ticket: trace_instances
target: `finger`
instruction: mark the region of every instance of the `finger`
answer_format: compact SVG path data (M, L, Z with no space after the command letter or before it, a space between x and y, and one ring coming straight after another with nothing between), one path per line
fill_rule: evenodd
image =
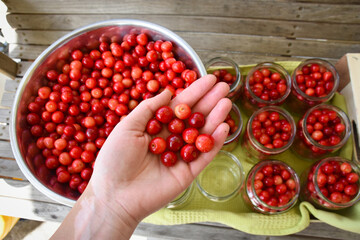
M221 99L227 96L230 88L229 85L223 82L219 82L196 103L193 108L193 112L200 112L204 114L205 116L209 114L209 112L213 109L220 99Z
M170 107L174 108L177 105L181 103L185 103L191 107L200 99L215 85L216 81L216 77L213 75L209 74L199 79L194 82L187 88L186 88L178 95L171 101Z
M212 134L218 125L220 125L226 118L230 111L232 107L232 103L230 99L226 98L223 98L219 100L215 106L211 111L206 118L206 121L204 126L201 130L201 132Z
M131 130L135 130L144 131L146 127L147 122L152 118L154 117L156 110L162 106L167 105L168 105L171 99L172 95L172 94L169 90L165 89L165 90L156 96L141 102L126 118L124 118L123 126L126 124L130 131Z
M221 123L215 130L213 134L211 135L214 137L215 143L213 148L210 152L206 153L202 153L198 159L194 161L189 163L190 171L191 171L194 178L196 178L199 173L209 164L222 147L226 138L228 135L229 129L229 125L225 123Z

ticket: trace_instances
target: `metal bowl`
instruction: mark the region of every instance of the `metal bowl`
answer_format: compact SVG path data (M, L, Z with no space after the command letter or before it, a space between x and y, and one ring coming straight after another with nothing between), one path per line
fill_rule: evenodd
M172 42L174 47L173 50L178 59L182 60L188 68L195 70L199 76L204 76L206 73L205 67L196 53L184 40L170 30L155 24L143 21L126 19L114 20L100 22L77 29L61 38L48 47L34 62L24 76L16 93L12 110L12 115L10 127L10 134L11 146L17 162L21 170L28 180L40 191L52 199L68 206L73 206L80 194L66 186L55 181L54 180L55 173L49 170L42 164L37 161L36 156L38 154L35 141L31 134L26 120L26 116L28 112L27 107L37 94L37 89L45 84L45 73L51 69L55 69L57 64L63 57L68 55L74 49L84 48L92 49L98 46L100 37L110 38L116 36L121 37L128 33L146 33L153 40L168 40Z

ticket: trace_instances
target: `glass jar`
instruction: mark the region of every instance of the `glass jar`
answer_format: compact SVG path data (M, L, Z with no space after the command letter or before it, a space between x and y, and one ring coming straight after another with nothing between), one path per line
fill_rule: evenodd
M242 129L243 123L240 111L238 107L234 102L232 105L232 109L229 114L231 118L225 121L229 124L230 128L229 136L226 139L222 148L222 150L224 150L230 152L234 150L237 146L240 136Z
M295 110L299 113L304 113L308 109L314 106L327 101L331 99L334 95L338 88L339 84L339 76L335 68L332 64L325 60L317 59L309 59L302 62L294 71L292 75L292 90L289 99L286 104L289 111ZM319 71L316 71L317 66L319 66ZM317 72L314 76L313 72ZM312 68L313 65L316 68Z
M223 81L229 84L230 88L230 90L227 96L229 98L234 102L239 97L242 85L242 76L240 72L240 70L238 66L232 59L224 57L217 57L212 59L205 64L205 67L207 71L207 73L214 74L217 78L218 81Z
M246 159L254 163L260 160L263 160L275 155L280 154L286 151L292 145L296 132L296 125L294 120L290 114L285 110L277 106L267 106L260 109L253 113L249 120L248 120L245 133L243 137L242 146L247 151L245 151L248 157L250 157ZM278 113L279 119L275 121L271 121L271 126L275 126L276 131L281 132L280 137L283 143L283 145L277 148L278 144L274 144L276 139L279 137L275 134L271 135L266 128L263 134L260 129L269 124L265 122L271 117L269 117L272 112ZM272 145L263 144L256 138L265 138L267 135L270 139ZM257 119L264 114L267 114L267 119L261 122ZM283 129L283 120L287 121L286 128ZM261 135L259 136L257 131L261 131ZM265 137L263 137L264 133L266 135ZM259 127L259 121L261 124ZM280 142L277 139L276 142Z
M272 105L282 105L291 92L291 78L289 74L281 65L271 62L265 62L257 65L251 69L246 78L245 83L243 87L243 106L246 112L250 113L262 107Z
M320 104L308 110L298 122L298 130L292 147L292 151L299 156L304 159L312 160L326 157L340 149L345 144L349 138L351 133L351 128L350 121L345 112L334 106L327 104ZM338 124L342 124L341 128L342 132L335 130ZM328 120L326 123L326 117L319 117L322 115L327 115ZM318 138L322 135L324 136L320 139ZM319 119L321 118L325 118L325 120ZM329 112L331 113L329 118ZM317 132L321 130L321 133Z
M166 208L171 209L179 209L184 207L185 206L189 203L193 194L193 189L194 187L192 182L191 185L184 191L173 200L169 203L167 204Z
M315 205L315 206L329 210L337 210L346 208L354 205L360 198L359 186L360 182L359 178L360 172L359 168L352 161L339 157L330 157L318 161L302 173L301 178L301 199L309 202ZM348 167L343 167L344 162Z
M258 163L252 167L252 168L249 172L245 181L245 185L242 196L247 206L254 211L265 214L277 214L285 212L291 209L296 203L298 199L300 190L300 183L299 178L295 171L285 163L277 160L268 159Z
M225 151L221 150L215 157L208 165L198 176L196 179L196 183L199 190L203 196L212 201L217 202L222 202L227 201L238 195L241 190L244 180L244 171L242 166L240 162L235 155Z

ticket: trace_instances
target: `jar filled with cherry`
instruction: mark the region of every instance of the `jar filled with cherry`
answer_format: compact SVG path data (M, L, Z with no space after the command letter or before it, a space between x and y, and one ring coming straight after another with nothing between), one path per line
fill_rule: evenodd
M248 207L254 211L266 214L277 214L285 212L291 209L296 203L298 199L300 190L300 184L299 179L295 171L285 163L277 160L265 160L255 164L248 174L245 183L245 187L243 191L243 198Z
M359 185L360 183L359 178L360 170L352 161L339 157L330 157L318 161L305 171L303 173L301 177L302 185L301 196L302 200L311 202L317 206L323 208L330 210L337 210L346 208L354 205L360 198Z
M224 82L226 83L231 87L227 96L229 98L234 102L239 98L243 82L241 73L239 67L232 59L225 57L217 57L208 61L205 65L207 72L212 74L216 76L218 82Z
M249 113L250 113L262 107L272 105L282 105L289 95L291 90L291 78L288 72L280 65L275 63L269 62L265 62L257 65L251 69L246 78L245 83L243 86L242 100L243 108Z
M292 75L292 90L287 105L290 111L296 109L297 112L304 113L308 109L314 106L319 104L330 100L334 95L338 88L339 84L339 76L334 66L330 63L325 60L319 59L309 59L302 62L294 71Z
M292 145L296 131L296 125L291 115L285 110L276 106L266 106L254 112L248 121L242 142L242 146L248 156L247 161L255 162L266 159L272 156L283 153L285 151Z
M298 122L298 129L292 148L293 151L302 158L311 160L323 158L339 150L349 139L351 131L350 121L345 112L334 106L326 104L320 104L308 110Z

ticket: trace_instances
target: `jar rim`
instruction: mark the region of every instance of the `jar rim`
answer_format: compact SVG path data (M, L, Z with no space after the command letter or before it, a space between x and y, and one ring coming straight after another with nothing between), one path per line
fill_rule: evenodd
M272 62L264 62L258 64L250 70L246 77L245 84L245 90L248 90L249 93L252 98L256 101L262 104L273 105L280 103L286 99L289 95L291 91L291 87L292 85L291 81L291 77L287 70L284 68L279 64ZM283 75L286 81L287 88L285 94L279 98L275 100L272 100L266 101L256 96L250 88L249 81L250 77L255 71L266 67L268 68L272 68L279 72Z
M235 193L239 191L242 187L244 183L245 172L241 163L237 157L231 153L223 150L220 150L218 154L223 154L230 158L231 160L235 162L239 169L239 177L240 179L238 184L231 193L221 196L217 196L208 192L201 186L199 178L200 174L199 175L195 180L198 188L203 195L210 200L217 202L223 202L228 200L235 196Z
M315 58L311 58L313 59L308 59L301 62L299 66L295 69L292 75L292 85L295 91L302 97L307 100L316 102L319 101L326 101L327 99L331 99L337 90L339 85L339 75L336 69L331 63L326 60ZM310 96L301 91L297 83L296 78L296 71L306 65L307 65L312 63L316 63L322 65L326 65L327 70L331 71L333 75L334 80L334 84L333 88L326 96L320 97Z
M236 80L235 81L230 87L229 94L233 92L237 89L242 85L240 68L239 67L236 62L231 59L227 57L217 57L210 59L205 65L205 69L207 70L217 63L226 63L231 65L229 66L222 66L225 67L230 67L234 69L235 71Z
M295 138L296 132L296 124L293 118L289 112L282 108L277 106L266 106L262 108L261 108L254 112L248 121L247 126L246 133L248 134L250 143L255 147L263 152L267 154L278 154L283 152L287 150L292 144ZM265 111L273 111L277 112L283 116L289 123L291 126L291 135L289 140L288 143L280 148L275 148L271 149L266 147L256 140L251 130L252 128L252 123L254 119L256 116Z
M331 201L330 199L323 195L323 194L320 190L320 188L316 180L320 169L324 164L330 161L346 162L350 164L353 170L358 174L360 174L360 170L356 164L349 160L341 157L336 156L334 157L329 157L318 161L313 165L317 164L316 168L315 168L312 181L314 185L316 191L319 195L326 203L331 204L337 207L346 207L351 206L360 200L360 192L359 188L358 191L355 197L348 202L346 203L336 203ZM360 178L357 182L359 187L360 183Z
M272 210L278 210L282 212L284 212L291 209L291 206L295 205L299 197L300 191L300 180L298 175L295 171L294 169L284 162L279 160L272 159L268 159L260 162L254 165L250 170L246 180L246 184L248 182L250 173L252 172L254 173L251 178L251 189L254 193L253 195L256 199L256 201L260 203L265 206L264 207L268 208ZM271 164L278 164L284 166L290 173L296 183L296 192L293 198L286 204L282 206L278 207L269 205L261 200L257 194L256 194L254 185L256 172L257 173L263 166ZM246 194L248 194L248 190L246 187ZM249 201L253 202L252 200Z
M304 135L307 141L308 141L313 145L318 148L325 150L332 150L337 149L341 147L346 143L349 138L351 134L351 126L350 121L347 115L344 111L337 107L329 104L323 103L310 108L305 114L302 123L302 127ZM345 125L345 135L340 142L336 145L332 146L328 146L322 145L313 139L307 129L306 126L307 119L314 110L318 110L320 109L324 109L331 110L335 111Z

